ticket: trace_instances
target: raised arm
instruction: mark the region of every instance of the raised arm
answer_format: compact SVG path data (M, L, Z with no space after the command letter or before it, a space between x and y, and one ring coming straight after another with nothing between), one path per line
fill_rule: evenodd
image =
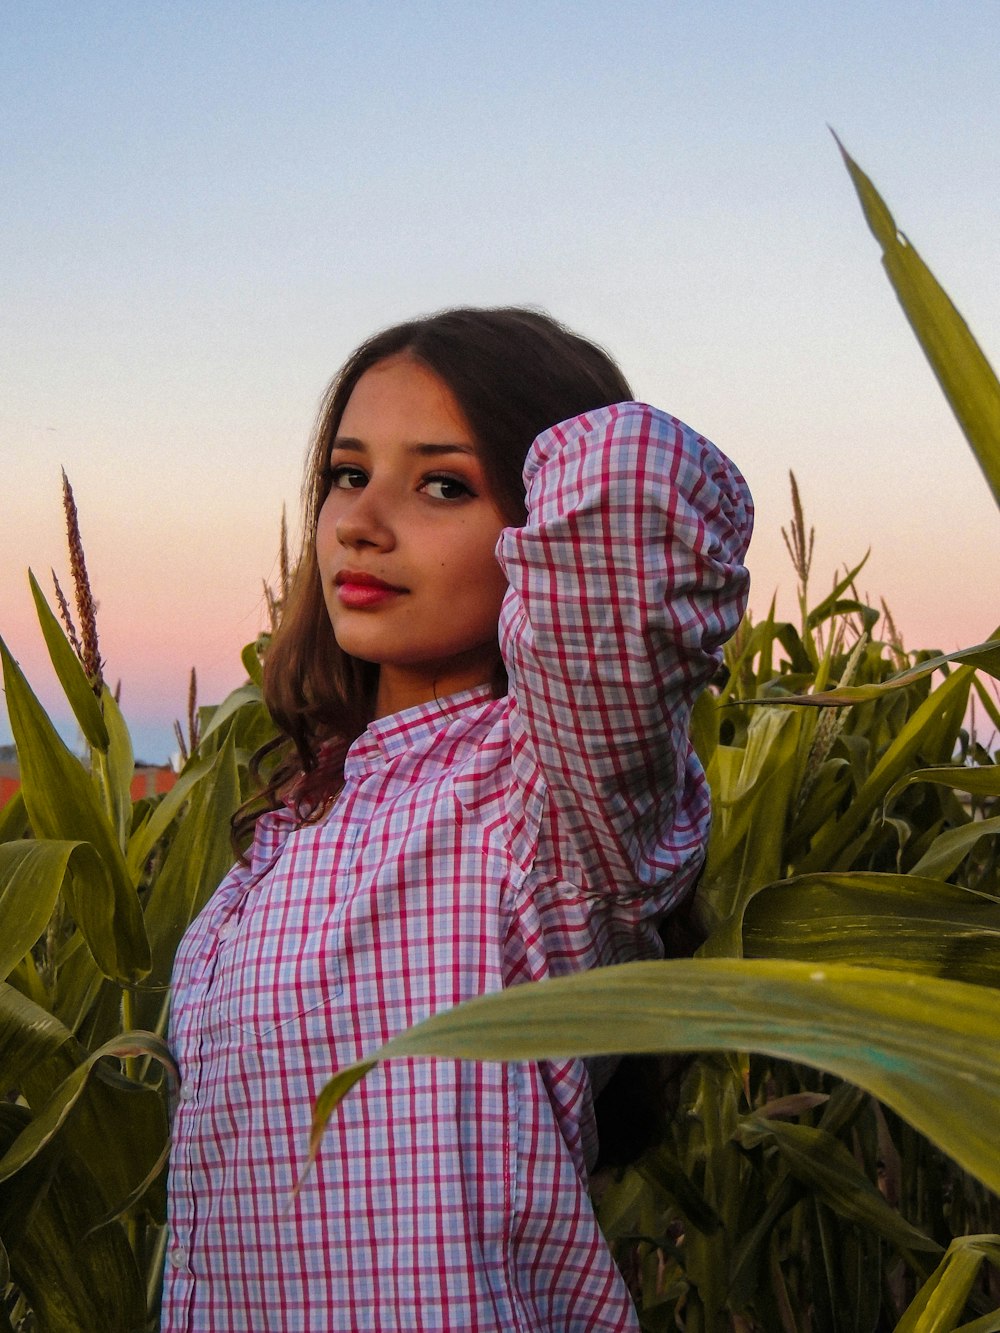
M511 680L515 753L524 747L536 758L560 825L576 849L592 890L628 894L677 881L678 890L691 879L702 857L709 815L709 795L688 735L691 706L718 666L722 647L744 613L749 579L743 562L752 526L752 502L743 476L714 446L674 418L644 404L624 403L565 421L536 438L525 465L528 517L525 527L505 529L497 551L510 585L501 616L500 642Z

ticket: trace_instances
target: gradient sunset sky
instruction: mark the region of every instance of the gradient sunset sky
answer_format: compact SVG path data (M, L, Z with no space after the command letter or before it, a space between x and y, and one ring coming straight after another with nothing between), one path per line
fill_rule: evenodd
M100 617L101 646L142 757L165 760L195 665L204 702L215 702L243 679L238 651L265 623L261 580L274 577L282 504L295 534L301 469L318 402L331 375L355 344L378 327L452 304L537 304L612 350L641 397L682 417L738 460L757 498L753 608L795 614L794 580L779 530L789 517L788 471L794 468L815 539L814 599L871 547L860 590L888 602L908 647L952 649L985 639L1000 621L995 573L1000 523L988 490L897 305L827 125L879 186L901 226L958 305L995 366L1000 360L1000 11L998 3L715 3L695 0L610 3L365 3L40 0L6 7L0 61L0 365L0 632L72 742L74 730L48 667L26 583L30 565L48 591L52 565L66 584L59 467L74 485Z

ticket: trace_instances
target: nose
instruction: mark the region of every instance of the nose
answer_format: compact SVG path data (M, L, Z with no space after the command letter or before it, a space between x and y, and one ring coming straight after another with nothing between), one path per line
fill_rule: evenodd
M335 533L338 543L345 548L354 549L369 547L383 551L390 550L395 544L395 535L387 512L386 497L379 494L378 488L370 482L363 489L350 493L350 498L335 522Z

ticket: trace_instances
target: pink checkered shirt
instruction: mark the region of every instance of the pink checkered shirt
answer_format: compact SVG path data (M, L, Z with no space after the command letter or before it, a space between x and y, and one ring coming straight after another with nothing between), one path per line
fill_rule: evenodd
M312 1102L333 1070L366 1055L404 1027L483 991L660 953L656 922L689 891L703 856L710 797L688 739L689 712L745 606L751 503L743 478L713 446L674 419L643 405L623 404L565 422L537 438L526 462L529 522L503 532L497 552L510 584L499 627L511 693L495 700L485 686L376 720L348 751L344 789L322 822L300 826L285 808L258 820L250 865L234 868L186 935L176 960L172 1042L183 1076L171 1155L169 1243L162 1328L168 1333L418 1331L425 1333L573 1333L638 1329L635 1311L596 1224L586 1190L595 1141L592 1098L599 1062L480 1064L428 1060L378 1066L336 1112L301 1193L291 1194L305 1163Z

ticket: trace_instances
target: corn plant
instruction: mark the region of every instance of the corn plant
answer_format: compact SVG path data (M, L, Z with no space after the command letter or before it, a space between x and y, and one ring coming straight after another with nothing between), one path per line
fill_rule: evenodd
M905 654L887 613L885 642L871 639L880 614L856 597L857 564L810 606L811 542L795 487L788 545L798 573L800 623L747 620L726 653L727 682L696 707L692 734L712 785L714 822L695 907L707 937L696 958L633 964L521 987L473 1000L397 1036L368 1060L337 1072L316 1102L313 1150L338 1102L379 1061L391 1058L537 1059L666 1051L691 1055L669 1131L633 1168L595 1185L600 1220L637 1297L643 1329L713 1333L867 1333L895 1327L898 1333L1000 1330L1000 1157L996 1150L1000 1108L1000 879L997 844L1000 767L962 728L972 690L994 726L1000 719L988 682L1000 678L1000 638L955 654ZM994 492L1000 503L1000 386L969 331L862 171L843 154L897 294Z
M116 698L104 681L94 608L72 492L64 480L79 633L57 580L56 593L63 629L32 574L31 587L47 649L86 746L82 760L63 743L2 639L0 650L9 715L20 764L21 790L0 812L0 1326L0 1333L128 1333L155 1328L164 1243L167 1100L174 1068L164 1041L171 963L179 937L232 862L228 820L247 789L247 757L272 731L258 693L260 663L252 646L243 655L252 680L218 709L190 710L190 753L174 787L162 799L131 801L134 751Z

